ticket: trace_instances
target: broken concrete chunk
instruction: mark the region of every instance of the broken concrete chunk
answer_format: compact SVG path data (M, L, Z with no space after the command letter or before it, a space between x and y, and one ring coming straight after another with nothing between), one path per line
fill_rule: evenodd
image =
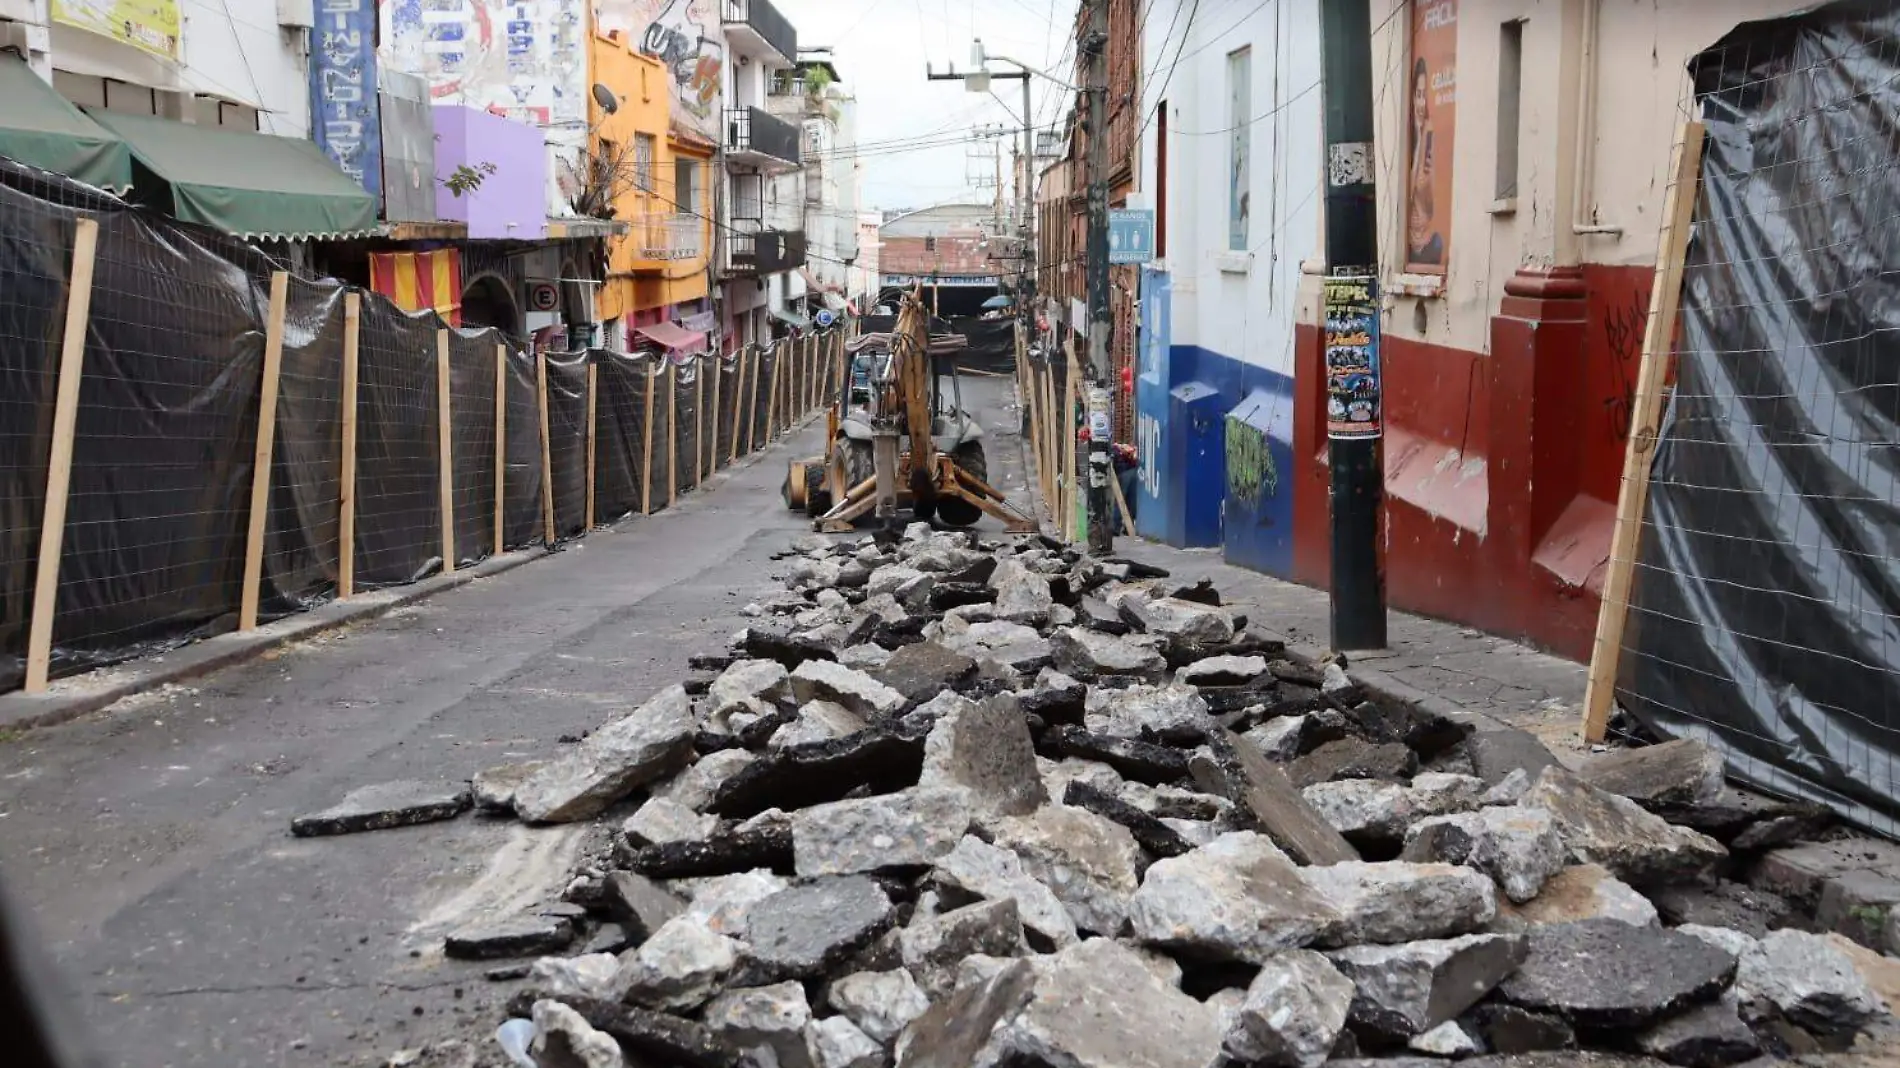
M1510 911L1521 924L1567 923L1599 918L1616 920L1634 926L1655 926L1658 922L1657 910L1648 899L1598 864L1568 866L1548 880L1535 898L1516 906Z
M678 842L702 840L710 836L718 827L718 818L708 815L701 815L666 798L652 797L622 824L622 833L634 848Z
M1233 803L1223 798L1189 789L1165 784L1151 785L1136 782L1122 784L1119 791L1123 799L1143 810L1159 817L1206 821L1227 819L1236 811Z
M1267 759L1277 763L1286 763L1298 757L1303 750L1309 718L1303 715L1276 717L1251 728L1241 736L1257 747Z
M1572 1048L1576 1043L1575 1033L1561 1018L1553 1014L1533 1012L1514 1005L1493 1002L1480 1005L1473 1012L1475 1028L1493 1054L1504 1056Z
M1149 868L1128 907L1134 935L1145 944L1218 960L1260 963L1285 950L1306 946L1341 918L1337 910L1300 877L1300 871L1265 837L1248 832L1233 832L1185 855L1159 861Z
M1058 755L1107 765L1122 777L1139 782L1153 784L1175 782L1187 778L1191 769L1188 755L1172 747L1139 740L1098 734L1074 726L1059 726L1048 731L1044 736L1045 750Z
M824 742L853 735L867 727L866 719L836 703L822 700L814 700L800 707L793 720L775 731L768 742L770 748L781 749L791 746Z
M445 954L452 959L483 960L550 954L564 948L572 942L575 934L572 924L562 917L522 916L494 922L471 925L451 933L445 940Z
M977 665L972 658L933 641L923 641L904 646L893 653L881 666L871 670L872 676L889 687L904 695L910 705L920 704L939 694L965 684L975 674Z
M1085 726L1089 731L1110 737L1134 739L1154 739L1175 744L1196 744L1218 729L1209 714L1207 704L1193 687L1171 684L1164 686L1135 685L1119 690L1096 689L1089 694L1085 707Z
M623 955L617 982L625 992L623 996L630 1003L665 1011L693 1010L708 1000L738 965L740 945L735 940L714 933L684 914L666 923L640 946Z
M1487 789L1482 798L1482 804L1486 806L1510 806L1519 804L1534 783L1531 777L1524 769L1518 768L1512 770L1503 778Z
M1021 1009L996 1026L993 1040L998 1063L1050 1063L1082 1068L1205 1068L1219 1060L1223 1036L1218 1013L1161 980L1138 952L1109 939L1092 939L1064 950L1037 966L1033 992Z
M1286 773L1295 786L1304 787L1317 783L1346 779L1375 779L1402 783L1412 777L1418 766L1416 753L1402 743L1374 743L1356 738L1345 738L1327 743L1290 763Z
M809 660L835 660L835 651L820 644L795 638L780 630L764 627L748 627L735 637L733 647L752 659L773 660L791 671Z
M896 969L882 972L859 972L831 982L826 997L827 1002L855 1024L868 1036L879 1043L889 1044L914 1020L930 1008L930 1001L908 970Z
M656 695L633 712L602 727L552 761L516 789L515 806L518 816L529 822L572 822L589 819L637 788L677 771L690 760L696 723L690 699L682 686L674 685Z
M529 972L530 987L538 993L551 998L587 997L616 1001L623 994L616 983L621 962L611 953L595 953L570 958L556 957L542 957L533 962Z
M473 802L479 812L512 814L514 794L519 785L541 769L548 762L538 760L496 766L477 772L471 782Z
M535 1034L530 1051L539 1064L569 1068L623 1068L626 1062L619 1044L610 1036L594 1028L578 1013L559 1001L542 999L533 1005L532 1016Z
M1852 960L1823 936L1792 929L1771 932L1741 957L1737 986L1774 1004L1787 1019L1817 1034L1843 1037L1852 1035L1882 1010L1882 1002L1857 971Z
M1071 782L1082 782L1110 794L1118 794L1126 785L1119 773L1105 764L1096 761L1078 758L1054 760L1038 756L1038 767L1051 798L1062 798Z
M783 891L750 907L746 918L747 974L762 981L818 977L869 943L887 928L894 918L894 908L884 890L874 881L861 875L822 878Z
M1760 1053L1760 1042L1732 1006L1724 1001L1700 1006L1649 1027L1637 1036L1636 1045L1642 1051L1667 1063L1692 1068L1721 1068L1753 1059Z
M795 697L801 702L826 701L834 703L861 717L880 718L895 715L908 703L904 695L864 673L833 662L807 661L792 673L791 680Z
M1024 932L1020 912L1014 898L983 901L938 915L920 915L895 935L900 960L923 985L925 992L934 998L946 997L954 988L960 962L974 956L1005 958L1023 955L1025 949Z
M885 1062L885 1050L846 1017L838 1016L811 1022L806 1030L807 1053L813 1068L882 1068Z
M1046 621L1054 601L1049 580L1045 577L1032 572L1016 559L1000 559L987 584L997 591L996 610L998 619L1020 623L1039 624Z
M992 816L1022 815L1034 811L1048 801L1028 728L1015 699L1006 695L959 707L938 719L926 740L920 787L966 790L973 809Z
M1336 909L1340 916L1319 935L1322 945L1341 946L1371 943L1388 944L1456 936L1479 930L1496 915L1496 888L1487 876L1471 869L1444 864L1419 864L1398 861L1379 863L1353 862L1300 869L1299 874L1314 891Z
M954 614L946 617L936 639L948 648L979 660L993 660L1013 670L1023 672L1035 671L1049 663L1052 655L1052 646L1032 627L1000 619L989 621L951 624L957 618Z
M1199 686L1245 686L1266 677L1268 673L1267 660L1260 656L1219 655L1198 660L1178 670L1175 676L1176 681L1183 684Z
M1027 873L1021 859L1011 850L987 843L972 835L966 835L952 850L937 859L932 877L937 884L971 896L992 900L1015 899L1025 927L1057 947L1073 944L1079 938L1073 919L1052 891Z
M770 985L730 989L717 995L706 1005L703 1015L704 1025L733 1048L750 1051L768 1050L781 1068L806 1068L810 1065L805 1039L806 1028L812 1021L813 1015L802 983L788 981Z
M657 790L655 794L697 812L705 811L714 794L725 781L758 758L743 748L733 748L706 754L664 786Z
M847 667L873 674L873 677L878 677L877 672L893 658L893 652L871 643L848 646L838 652L838 662Z
M1452 1058L1470 1056L1484 1051L1476 1036L1458 1021L1451 1020L1409 1040L1407 1044L1410 1049L1438 1057Z
M935 1004L902 1032L896 1047L896 1068L969 1068L978 1064L999 1025L1020 1012L1032 994L1038 975L1027 962L1018 961L990 976L986 981L958 989L953 995Z
M1056 632L1050 639L1054 666L1061 671L1085 678L1104 676L1159 677L1166 669L1166 659L1154 649L1091 629L1070 626Z
M793 860L793 834L785 825L765 823L754 828L717 831L703 839L661 843L634 850L625 857L626 867L653 878L674 879L703 877L743 872L758 868L787 868Z
M722 671L709 686L706 704L716 722L721 722L735 710L762 712L773 706L791 703L792 693L788 669L777 660L765 659L737 660Z
M1570 772L1554 767L1545 769L1522 804L1548 811L1573 860L1605 866L1620 878L1637 885L1664 883L1696 876L1726 857L1726 849L1704 834L1671 825L1627 799L1589 785Z
M961 790L915 788L900 793L816 806L798 811L793 818L794 864L799 875L807 877L926 866L951 851L968 830L972 817L968 796Z
M1717 880L1711 884L1684 884L1654 888L1646 895L1668 926L1696 925L1736 929L1755 938L1765 937L1771 930L1795 925L1799 920L1799 912L1788 900L1768 891L1724 880ZM1824 924L1826 919L1816 916Z
M1349 1018L1366 1028L1393 1037L1410 1039L1460 1015L1492 990L1523 961L1526 950L1523 936L1482 934L1444 940L1429 940L1397 945L1362 945L1334 951L1327 956L1356 986Z
M1648 807L1710 802L1720 797L1724 790L1724 762L1721 754L1704 743L1691 739L1679 739L1660 744L1612 751L1591 756L1577 774L1585 782Z
M631 1006L576 997L565 1002L590 1025L616 1039L629 1056L660 1064L679 1065L683 1068L750 1068L750 1063L729 1048L701 1024L664 1013L659 1013ZM512 1001L509 1008L517 1015L526 1015L528 1007Z
M836 801L861 788L879 794L914 786L922 766L923 734L874 728L832 741L789 747L759 759L731 775L715 791L705 810L722 816L744 818L774 807L790 810Z
M665 924L686 910L686 902L645 876L629 871L617 871L610 874L605 882L603 895L608 912L627 927L630 936L636 942L643 941Z
M1548 814L1538 808L1494 807L1462 814L1430 817L1414 824L1406 834L1402 860L1459 864L1477 869L1494 879L1512 902L1523 903L1537 896L1548 880L1566 868L1566 850Z
M1502 998L1529 1009L1554 1012L1577 1026L1592 1028L1640 1028L1694 1005L1714 999L1736 975L1737 962L1734 955L1692 935L1655 928L1636 927L1612 920L1598 919L1574 923L1537 926L1527 932L1527 954L1521 967L1499 986Z
M1101 789L1086 781L1074 780L1069 783L1062 796L1064 804L1084 809L1125 827L1144 851L1157 858L1181 856L1196 847L1174 829L1161 820L1124 801L1117 795Z
M789 884L783 879L766 871L752 871L698 880L680 886L693 894L684 914L715 933L734 938L743 938L750 910L760 902L788 888Z
M1354 984L1321 954L1295 949L1268 958L1225 1023L1224 1051L1237 1061L1290 1068L1316 1068L1326 1062L1345 1024L1355 991Z
M361 787L347 793L340 803L326 810L296 817L291 824L292 835L299 837L329 836L409 826L451 819L468 810L472 803L469 791L461 785L412 781L398 781Z
M993 827L995 844L1016 853L1029 875L1050 889L1066 908L1078 929L1104 935L1118 934L1127 921L1128 899L1138 888L1143 857L1133 835L1121 825L1084 809L1062 805L1047 805L1026 816L1001 820Z
M1546 768L1561 766L1555 757L1536 736L1515 727L1478 731L1465 740L1464 747L1477 777L1494 786L1500 783L1513 771L1521 770L1534 782Z
M1234 621L1230 613L1223 608L1195 603L1174 598L1128 597L1118 605L1124 616L1144 632L1162 636L1189 646L1219 645L1231 642L1235 635Z
M1348 779L1314 784L1300 791L1302 797L1332 826L1350 841L1366 844L1390 844L1399 842L1415 822L1430 816L1463 811L1475 806L1475 796L1467 797L1464 791L1431 789L1369 779ZM1457 776L1441 776L1446 779L1461 779Z
M1227 731L1210 736L1208 750L1199 753L1189 762L1194 779L1202 788L1238 803L1281 849L1302 864L1321 865L1359 859L1358 852L1301 797L1284 772L1266 760L1249 740Z

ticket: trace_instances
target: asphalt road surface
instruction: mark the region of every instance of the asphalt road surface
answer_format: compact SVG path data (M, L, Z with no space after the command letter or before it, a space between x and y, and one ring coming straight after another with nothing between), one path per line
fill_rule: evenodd
M747 603L777 591L770 556L809 527L778 498L786 457L819 451L820 422L657 515L590 536L543 560L198 681L129 699L88 719L0 741L0 873L37 926L66 990L107 1062L127 1066L380 1064L392 1051L448 1036L488 1042L514 985L484 981L485 966L444 960L441 935L465 922L555 898L593 828L527 829L510 820L466 816L454 822L338 838L292 839L291 817L331 805L356 786L398 779L464 780L482 767L552 754L560 737L591 728L686 675L691 653L723 650ZM987 427L991 481L1020 501L1025 480L1009 378L966 379L964 397Z

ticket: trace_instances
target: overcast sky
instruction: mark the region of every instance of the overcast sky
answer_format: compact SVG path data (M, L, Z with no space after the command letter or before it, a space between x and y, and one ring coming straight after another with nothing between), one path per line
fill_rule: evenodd
M800 48L831 45L845 88L856 96L865 207L882 209L920 207L952 200L990 200L990 190L972 191L965 176L976 169L967 139L973 126L1006 123L1020 135L1021 84L1014 81L993 83L1008 109L988 95L969 94L960 83L926 81L926 62L942 73L953 60L959 71L967 69L972 38L981 37L989 53L1008 55L1068 79L1073 58L1064 48L1076 0L773 0L797 29ZM1064 93L1047 81L1035 79L1036 123L1050 125L1066 102ZM1007 142L1002 147L1006 182L1009 164ZM1009 70L1007 64L992 64L992 69Z

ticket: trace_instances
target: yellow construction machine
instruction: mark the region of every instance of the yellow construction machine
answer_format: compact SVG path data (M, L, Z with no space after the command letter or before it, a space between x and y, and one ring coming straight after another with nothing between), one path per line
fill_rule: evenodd
M962 406L957 356L968 342L957 334L932 338L920 290L906 296L890 333L864 333L847 344L848 368L827 415L827 454L792 461L785 486L787 504L812 516L817 531L848 532L867 515L887 526L899 523L899 509L907 509L917 520L937 520L952 527L969 527L986 514L1001 520L1009 532L1034 533L1035 522L1009 505L1003 494L988 484L981 427Z

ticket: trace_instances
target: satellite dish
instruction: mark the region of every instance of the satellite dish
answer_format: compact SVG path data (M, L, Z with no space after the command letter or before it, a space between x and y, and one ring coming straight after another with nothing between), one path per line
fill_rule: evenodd
M618 100L614 93L603 84L599 83L594 83L591 90L595 101L605 113L610 115L617 112L619 104Z

